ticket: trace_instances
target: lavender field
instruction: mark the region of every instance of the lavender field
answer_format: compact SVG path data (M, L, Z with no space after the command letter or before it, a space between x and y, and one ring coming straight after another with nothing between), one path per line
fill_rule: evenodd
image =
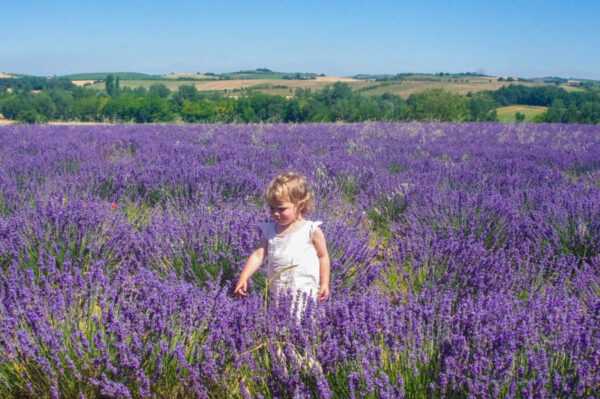
M0 398L373 398L600 397L600 126L576 125L470 123L466 124L396 124L136 126L0 126ZM271 177L287 169L301 172L314 184L317 211L310 218L322 221L332 263L332 294L329 302L309 304L299 321L289 299L269 306L264 272L254 276L249 298L234 298L231 287L259 238L258 225L269 218L261 197Z

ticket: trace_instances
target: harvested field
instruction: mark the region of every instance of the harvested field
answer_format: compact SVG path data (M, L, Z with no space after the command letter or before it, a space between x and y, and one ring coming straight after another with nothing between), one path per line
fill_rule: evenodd
M176 73L178 74L163 75L164 79L172 80L176 80L181 78L184 79L205 80L214 80L218 79L216 77L202 74L184 73Z
M95 81L93 80L72 80L73 84L76 86L80 86L93 85Z
M95 81L93 80L72 80L72 83L77 86L80 86L93 85Z
M318 81L331 82L329 83L340 82L361 82L362 80L351 78L340 77L332 76L319 76L314 80Z

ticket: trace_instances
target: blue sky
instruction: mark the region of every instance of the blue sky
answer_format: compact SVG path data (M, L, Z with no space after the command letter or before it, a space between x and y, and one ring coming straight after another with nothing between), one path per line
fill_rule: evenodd
M132 71L159 74L175 72L227 72L265 67L276 71L324 73L330 75L347 76L360 73L441 72L483 72L490 75L526 77L553 76L600 79L600 2L596 1L435 1L261 1L207 1L100 0L6 1L1 3L2 19L0 26L0 71L52 76L72 73Z

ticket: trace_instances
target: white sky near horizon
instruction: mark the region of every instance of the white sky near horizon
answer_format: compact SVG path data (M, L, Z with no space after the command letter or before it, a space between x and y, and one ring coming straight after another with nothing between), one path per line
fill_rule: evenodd
M274 71L323 73L336 76L413 72L481 72L496 76L535 77L548 76L600 79L600 1L433 1L423 2L401 1L253 1L128 1L58 0L54 1L26 0L22 2L1 1L2 21L0 25L0 71L47 76L89 72L141 72L153 74L210 72L219 73L266 67Z

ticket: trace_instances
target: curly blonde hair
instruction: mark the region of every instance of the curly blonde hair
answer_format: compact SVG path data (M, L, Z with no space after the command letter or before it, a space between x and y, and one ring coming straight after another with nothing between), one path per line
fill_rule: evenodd
M314 196L304 177L294 172L286 172L278 175L272 179L265 193L266 202L270 205L283 201L288 201L294 203L300 210L303 216L314 210Z

